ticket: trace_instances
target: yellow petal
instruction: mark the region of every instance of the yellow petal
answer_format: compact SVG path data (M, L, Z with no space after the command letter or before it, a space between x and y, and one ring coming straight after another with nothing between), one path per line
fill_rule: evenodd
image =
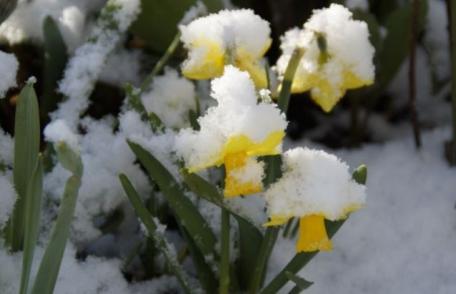
M354 89L373 84L373 80L365 80L360 78L356 75L350 71L345 71L344 74L344 79L343 86L347 89Z
M244 152L238 152L240 153L231 154L225 157L225 168L226 172L224 194L225 197L234 197L242 195L248 195L260 192L263 188L262 183L252 182L244 182L238 179L238 177L234 176L234 173L245 166L247 159L247 154Z
M282 225L288 222L288 220L292 217L288 216L272 215L269 221L262 226L268 227L269 226L277 226Z
M319 250L324 251L328 251L332 249L332 244L330 240L327 235L324 219L324 216L320 215L310 215L310 216L301 217L299 227L299 235L296 248L297 252L310 252Z
M217 77L223 74L224 66L224 50L217 42L203 39L195 41L190 47L189 58L184 64L181 72L186 78L201 80Z
M285 135L284 131L273 131L262 142L257 143L245 135L236 135L229 138L226 142L220 153L206 162L200 165L187 167L188 171L191 173L213 166L219 166L225 163L225 159L232 154L236 154L241 152L245 153L248 157L272 155L279 154L280 151L278 147L281 143L283 138Z
M358 88L372 84L373 80L364 80L360 78L352 72L348 70L343 72L343 79L340 84L332 84L322 72L310 73L303 74L298 72L293 80L292 89L292 93L302 93L311 90L311 99L317 104L326 112L331 111L334 107L342 98L345 94L347 89L353 89Z
M256 88L260 89L263 88L267 88L267 80L266 69L257 61L250 60L246 59L240 59L235 62L235 65L240 68L240 69L248 72L254 83L256 87Z

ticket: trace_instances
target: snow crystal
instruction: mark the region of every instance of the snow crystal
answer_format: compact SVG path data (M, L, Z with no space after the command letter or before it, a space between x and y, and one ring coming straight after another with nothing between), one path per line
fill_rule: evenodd
M62 118L66 120L70 128L75 129L80 114L87 108L89 103L88 97L93 89L96 80L100 74L109 54L114 48L119 41L121 36L127 29L130 24L139 12L140 6L139 0L109 0L101 14L96 25L90 34L89 41L77 49L74 56L70 60L65 71L63 80L60 82L59 89L68 99L64 102L60 104L58 110L51 115L53 119Z
M167 69L163 76L159 76L155 77L151 86L151 90L141 96L142 101L147 111L155 113L167 127L175 128L188 127L189 125L189 110L196 110L195 88L193 83L182 77L179 77L177 71L171 69Z
M0 174L0 192L1 190L0 197L0 229L2 229L4 224L5 224L9 217L12 212L16 198L16 192L11 182L7 177Z
M53 121L47 125L44 131L44 136L47 141L56 144L60 142L64 142L74 150L79 150L78 139L77 135L73 133L67 125L64 120L60 119Z
M242 72L236 68L228 65L223 76L212 81L212 97L217 100L218 105L208 109L205 115L197 119L202 129L197 132L190 129L185 129L180 132L176 139L176 150L178 154L184 158L187 166L199 166L209 162L220 153L224 145L229 138L238 135L244 135L256 142L260 142L273 132L278 131L283 131L286 127L287 123L284 117L275 105L262 102L257 105L257 98L254 85L247 72Z
M303 148L295 148L284 153L283 158L284 159L283 176L278 181L271 185L264 195L268 206L268 212L271 216L292 217L300 217L315 214L322 214L328 219L333 220L337 220L345 217L348 211L351 211L355 207L359 207L363 205L365 201L365 186L357 184L351 177L347 165L335 156L322 151Z
M14 54L10 54L0 51L0 99L3 98L9 88L16 86L16 75L19 65L17 60Z

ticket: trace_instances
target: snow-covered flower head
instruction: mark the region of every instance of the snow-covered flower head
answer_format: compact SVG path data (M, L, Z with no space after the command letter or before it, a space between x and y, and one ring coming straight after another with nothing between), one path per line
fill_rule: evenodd
M224 10L214 14L199 18L186 25L181 25L180 30L182 34L181 39L188 51L188 59L183 63L182 70L185 76L192 79L208 79L217 77L223 74L223 69L226 64L232 64L243 70L248 71L258 88L264 88L266 85L266 71L261 63L261 59L271 44L269 23L253 13L253 11L248 9L243 9L239 10Z
M300 226L297 251L330 250L332 246L325 229L324 218L333 221L343 219L351 212L360 208L365 202L365 186L356 183L351 177L347 165L335 156L324 152L300 147L285 152L283 166L284 172L282 178L272 185L265 193L268 210L271 221L265 225L281 225L293 217L300 217Z
M285 117L274 104L262 102L258 103L254 84L247 72L243 72L232 66L226 66L223 76L212 81L212 97L217 100L218 105L208 109L205 115L198 119L200 130L185 129L180 132L176 139L176 153L184 159L187 169L192 173L208 167L225 164L226 174L224 196L234 196L259 192L262 188L263 166L254 157L259 156L277 154L281 152L281 144L287 123Z
M292 53L297 48L302 48L304 53L296 72L292 86L292 92L297 93L310 90L312 99L321 106L324 111L329 112L344 95L347 89L353 89L372 84L375 76L375 69L373 63L374 49L369 40L369 31L365 22L352 19L352 13L342 5L333 4L328 8L314 11L312 16L304 25L303 29L295 28L285 33L282 39L281 49L283 53L277 63L277 69L280 75L284 74Z
M190 124L188 119L190 110L196 110L195 89L194 84L184 78L178 76L177 71L168 68L163 76L159 76L154 78L150 92L146 93L141 96L142 101L148 113L154 112L167 127L174 128L186 127Z

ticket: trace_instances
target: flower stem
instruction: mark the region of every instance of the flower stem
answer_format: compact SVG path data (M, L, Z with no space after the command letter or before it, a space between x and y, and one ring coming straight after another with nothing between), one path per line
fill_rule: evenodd
M180 31L178 31L171 43L163 55L155 65L152 71L146 78L143 82L141 86L141 91L143 91L147 90L154 78L163 68L167 63L169 60L173 55L178 47L180 40L181 35Z
M301 48L296 48L292 54L285 72L283 81L281 87L281 91L278 100L278 105L280 110L285 113L287 112L289 102L290 98L292 82L296 72L297 68L302 57L305 51Z
M452 139L446 143L445 147L446 155L448 161L452 166L456 165L456 6L454 2L450 0L446 0L448 12L450 27L451 58L451 68L452 76L451 85L452 107Z
M253 294L258 293L263 283L268 261L271 254L279 233L280 227L267 227L259 252L257 262L256 262L252 279L250 283L249 292ZM286 114L288 107L293 79L300 61L304 53L303 48L296 48L293 52L285 72L278 100L278 106L281 111ZM266 166L265 186L266 188L277 180L281 175L281 156L270 156L270 157L266 159L267 168Z
M230 240L230 227L229 212L225 208L221 208L221 249L220 266L219 273L220 271L219 294L229 294L230 274L230 262L229 258Z
M418 19L419 5L418 0L413 0L412 5L411 33L410 42L409 70L409 106L411 114L411 120L415 142L416 149L420 149L421 145L421 137L416 106L416 45L417 37Z

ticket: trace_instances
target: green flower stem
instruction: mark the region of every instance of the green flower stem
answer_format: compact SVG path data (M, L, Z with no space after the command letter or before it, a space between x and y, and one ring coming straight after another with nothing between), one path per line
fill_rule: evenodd
M304 49L300 48L296 48L293 52L285 72L283 82L282 82L280 94L278 100L278 105L282 112L286 113L287 111L290 97L292 84L297 68L304 53Z
M135 90L132 86L128 84L125 88L126 93L130 106L138 112L144 120L148 120L151 125L152 129L156 130L157 122L158 117L154 114L148 114L142 102L141 98L141 94L149 89L150 85L155 77L163 68L169 60L173 55L178 47L181 35L179 31L175 36L173 40L163 55L155 65L152 71L145 79L141 85L139 91Z
M267 264L273 248L277 239L280 228L278 225L273 227L267 227L264 238L260 248L259 255L254 271L253 277L251 282L250 287L249 293L254 294L258 293L264 281L264 278L266 271Z
M164 54L155 65L152 71L146 78L143 82L141 86L141 90L142 92L148 89L154 78L163 68L174 54L179 44L181 35L180 31L178 31L173 40L167 49Z
M249 293L254 294L258 293L264 281L267 265L274 246L277 239L280 228L279 226L275 226L266 228L265 235L259 251L258 258L254 270L251 282L250 281ZM303 48L296 48L292 54L286 69L278 100L278 107L283 113L287 112L291 91L292 83L299 63L304 53ZM271 156L266 159L266 174L264 183L266 188L271 184L281 177L281 166L282 162L280 154L275 156Z
M220 267L219 271L220 273L219 294L229 294L230 274L230 262L229 258L230 252L229 253L230 245L230 228L229 213L225 208L221 208L221 248Z
M449 143L447 141L446 150L448 160L451 165L456 165L456 4L454 1L448 0L447 3L449 11L450 27L451 56L451 60L452 78L451 82L452 110L452 139Z
M450 2L451 16L451 41L452 45L451 48L451 52L452 76L452 103L453 125L453 141L456 141L456 5L454 2Z

